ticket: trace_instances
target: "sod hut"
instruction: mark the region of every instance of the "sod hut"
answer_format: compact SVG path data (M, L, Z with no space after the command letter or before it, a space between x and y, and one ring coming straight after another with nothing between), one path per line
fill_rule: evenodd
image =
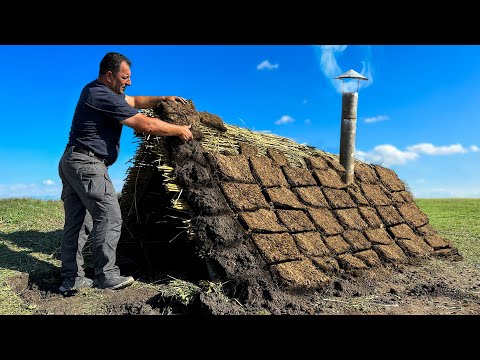
M231 293L248 300L269 286L295 292L320 288L331 281L333 275L406 262L420 257L458 255L458 251L429 224L429 218L417 207L409 190L393 171L387 168L355 161L355 181L347 187L342 180L343 169L336 156L273 134L257 132L226 124L217 115L197 111L190 100L187 105L166 102L153 109L145 110L144 114L179 124L192 124L194 140L185 144L174 138L136 134L138 147L127 174L121 197L121 206L124 226L118 252L132 258L151 272L183 271L193 280L209 277L230 284Z

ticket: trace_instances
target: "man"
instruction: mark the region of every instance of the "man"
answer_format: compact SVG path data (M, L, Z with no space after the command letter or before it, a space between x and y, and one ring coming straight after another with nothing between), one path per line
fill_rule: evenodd
M120 289L131 285L135 280L130 276L121 276L119 268L116 264L116 248L120 238L122 221L117 196L108 173L108 167L117 160L122 126L126 125L142 133L164 136L177 136L185 142L192 140L191 125L177 125L143 115L137 109L156 107L162 101L177 101L186 105L185 98L174 96L129 96L125 94L126 87L131 85L131 61L120 53L110 52L101 60L98 78L85 86L82 91L74 113L67 147L59 163L59 173L63 186L61 197L64 203L65 217L64 231L61 247L61 274L63 281L59 289L63 293L93 286L104 289ZM93 281L85 276L82 252L90 232L92 239L92 256L95 275Z

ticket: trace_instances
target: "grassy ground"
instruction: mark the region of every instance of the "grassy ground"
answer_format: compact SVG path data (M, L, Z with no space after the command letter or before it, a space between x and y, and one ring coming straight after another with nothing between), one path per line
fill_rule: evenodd
M480 199L416 199L416 203L420 208L429 218L430 222L435 229L455 246L464 257L467 262L480 264Z
M60 263L57 257L60 245L64 217L62 201L45 201L30 199L8 199L0 201L0 314L28 314L32 312L32 308L27 304L22 304L17 295L11 290L7 280L20 272L27 273L38 271L47 271L53 267L59 267Z
M33 314L36 304L25 304L10 287L8 279L20 273L32 274L36 272L48 272L60 268L59 253L64 217L62 201L45 201L30 199L9 199L0 201L0 314ZM480 199L416 199L417 204L428 216L433 227L455 247L457 247L467 262L480 264Z

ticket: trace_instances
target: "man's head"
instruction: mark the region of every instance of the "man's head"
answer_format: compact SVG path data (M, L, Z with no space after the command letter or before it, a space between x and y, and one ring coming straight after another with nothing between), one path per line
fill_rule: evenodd
M125 92L126 87L131 85L131 70L130 72L131 61L123 55L115 52L108 52L103 58L100 63L99 80L117 94L121 94Z

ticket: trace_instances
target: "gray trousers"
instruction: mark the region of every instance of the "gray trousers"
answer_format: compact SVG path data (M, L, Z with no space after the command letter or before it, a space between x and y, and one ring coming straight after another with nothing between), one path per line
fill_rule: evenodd
M120 238L122 222L120 208L117 196L105 165L100 160L85 154L72 152L72 148L67 148L59 163L59 174L63 186L61 196L64 206L65 217L64 230L61 246L61 274L62 278L84 276L84 261L82 252L89 236L92 240L92 257L95 274L95 278L109 278L121 274L116 263L116 248Z

